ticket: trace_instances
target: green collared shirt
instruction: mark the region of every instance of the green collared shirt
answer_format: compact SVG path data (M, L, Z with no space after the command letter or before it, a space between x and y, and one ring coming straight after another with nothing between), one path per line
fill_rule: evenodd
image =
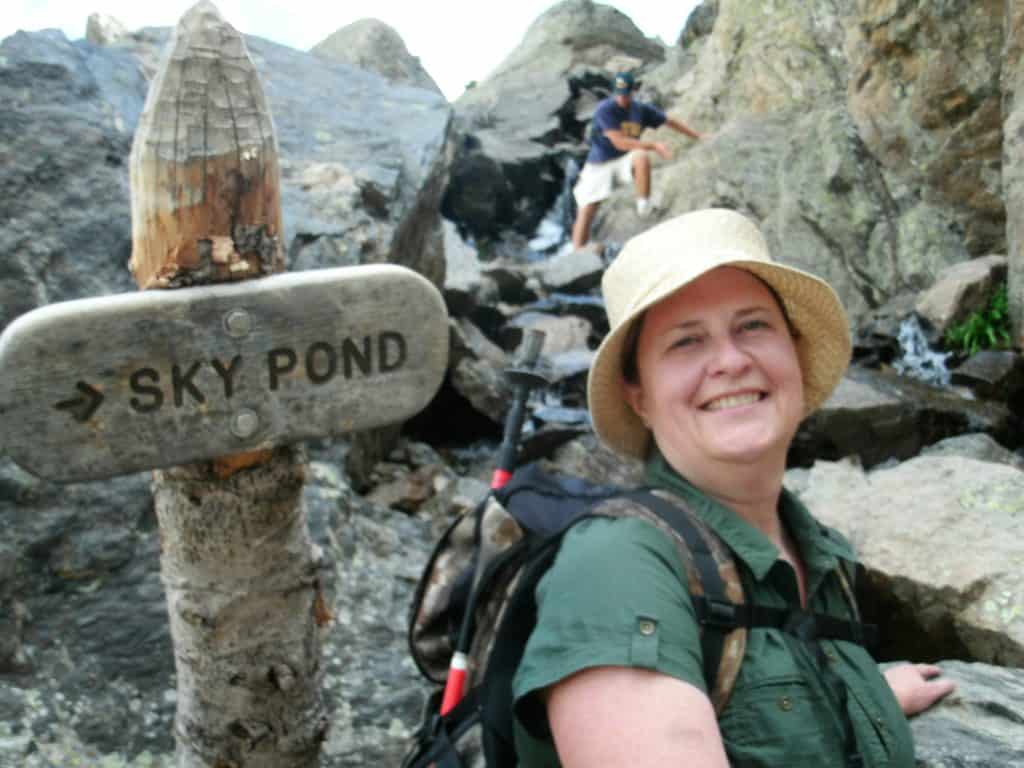
M560 766L537 692L581 670L596 666L623 666L653 669L706 690L697 624L684 571L670 539L645 520L624 518L585 520L567 534L555 563L537 586L538 619L513 682L517 704L516 743L521 766ZM820 641L829 672L824 672L814 647L778 629L753 627L749 632L744 660L719 725L732 768L788 767L843 768L851 745L862 756L864 768L911 768L915 762L909 726L876 663L861 646L843 641ZM655 453L647 465L647 483L676 494L721 537L733 553L743 574L747 601L766 606L799 606L796 574L773 544L756 528L685 481ZM808 610L849 619L849 607L837 575L839 559L853 560L853 552L842 537L819 524L793 495L783 491L779 507L783 521L798 547L807 569Z

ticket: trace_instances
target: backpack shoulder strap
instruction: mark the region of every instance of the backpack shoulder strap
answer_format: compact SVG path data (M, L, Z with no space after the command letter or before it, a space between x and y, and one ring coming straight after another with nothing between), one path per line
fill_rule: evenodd
M627 492L596 507L594 514L615 517L639 517L652 523L671 538L687 573L689 590L701 629L701 645L705 683L716 714L720 714L726 706L741 665L746 647L747 627L735 620L736 606L745 604L745 592L735 560L721 539L709 528L677 497L673 496L671 501L649 490L637 490Z

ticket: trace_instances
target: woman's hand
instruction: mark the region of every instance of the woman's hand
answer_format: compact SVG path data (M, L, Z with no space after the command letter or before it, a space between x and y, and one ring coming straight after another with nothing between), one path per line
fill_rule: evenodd
M941 669L935 665L925 664L903 664L886 669L884 675L902 710L908 717L926 710L955 689L955 682L946 678L933 679L941 674Z

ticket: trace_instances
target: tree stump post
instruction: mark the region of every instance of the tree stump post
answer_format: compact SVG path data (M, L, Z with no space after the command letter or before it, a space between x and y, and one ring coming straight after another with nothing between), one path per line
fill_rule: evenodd
M161 572L166 591L177 673L176 754L179 768L299 768L319 765L320 745L326 737L327 717L320 690L321 629L331 620L319 587L320 553L310 540L302 495L305 464L300 451L285 446L154 472L152 486L161 540ZM223 20L212 3L202 0L182 17L151 87L130 154L133 246L130 268L140 289L167 289L260 277L284 269L276 136L264 92L241 35ZM222 318L228 333L247 322L245 313ZM231 425L241 436L255 428L240 415ZM187 390L187 370L180 385Z

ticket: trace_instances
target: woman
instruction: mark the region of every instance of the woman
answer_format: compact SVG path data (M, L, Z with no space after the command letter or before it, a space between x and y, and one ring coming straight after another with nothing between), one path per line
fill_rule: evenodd
M589 380L590 411L598 437L619 454L646 460L647 483L681 498L727 544L739 566L748 601L852 618L837 575L838 560L854 558L845 541L819 524L782 485L788 449L801 420L825 401L844 374L851 350L846 316L832 288L809 274L773 262L758 227L740 214L726 210L703 210L668 221L630 240L603 277L603 288L611 329L596 354ZM538 620L516 675L517 747L521 765L606 766L913 766L913 749L906 716L925 709L954 688L932 665L901 665L882 674L863 647L842 641L805 642L774 628L752 627L729 702L717 718L704 684L698 629L684 571L669 538L641 519L598 519L582 522L567 535L557 559L537 588Z

